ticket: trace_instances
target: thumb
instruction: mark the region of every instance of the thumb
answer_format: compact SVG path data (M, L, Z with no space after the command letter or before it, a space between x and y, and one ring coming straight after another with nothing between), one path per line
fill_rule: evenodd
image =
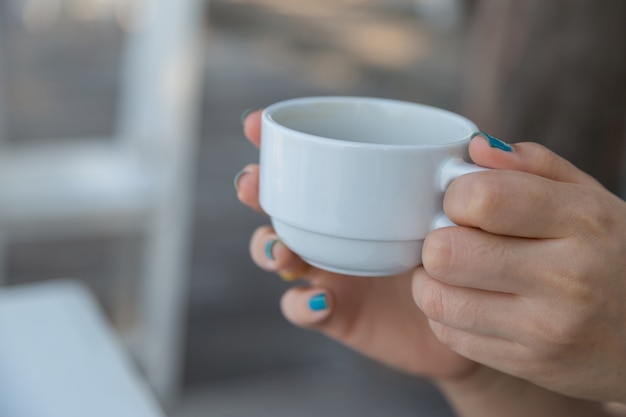
M471 141L469 150L472 160L478 165L490 168L512 170L525 172L560 182L572 183L584 185L601 186L594 178L577 168L571 163L543 146L536 143L526 142L508 145L490 135L482 133Z

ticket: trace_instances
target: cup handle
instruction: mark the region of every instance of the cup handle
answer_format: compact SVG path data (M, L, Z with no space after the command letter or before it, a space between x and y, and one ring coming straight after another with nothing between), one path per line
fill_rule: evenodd
M489 168L481 167L477 165L467 162L461 158L453 157L444 162L439 171L439 182L438 186L441 192L445 192L445 191L452 181L461 176L470 173L486 171L490 170ZM431 225L431 230L457 225L450 220L444 213L440 213Z

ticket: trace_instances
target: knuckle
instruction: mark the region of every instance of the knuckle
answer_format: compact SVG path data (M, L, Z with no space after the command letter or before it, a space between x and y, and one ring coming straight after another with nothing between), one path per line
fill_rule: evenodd
M473 238L474 236L472 232L463 227L452 227L433 231L426 238L422 252L422 262L425 270L431 276L452 284L458 283L467 277L468 270L472 270L475 266L474 263L477 252L477 246L479 246L481 241Z
M536 338L533 344L532 354L535 361L541 363L545 363L560 362L566 360L575 353L584 341L585 335L589 333L585 331L586 316L582 315L571 317L567 317L563 316L555 317L551 320L542 322L537 324L537 328L540 329L540 336Z
M577 306L577 310L579 314L584 315L587 311L595 308L595 306L606 302L602 298L601 292L594 288L593 283L593 277L596 275L582 272L581 274L573 277L566 287L566 296L570 304Z
M453 268L454 253L451 234L449 230L441 229L430 233L425 240L422 252L422 261L424 268L428 274L434 277L446 277Z
M465 203L465 212L471 222L479 222L479 219L488 219L501 211L502 202L506 199L506 189L500 181L492 175L476 175L467 182L467 200Z
M536 143L529 142L525 144L525 145L529 151L528 154L532 156L532 161L536 166L547 167L556 167L560 165L563 159L555 153L550 150L546 147L540 144Z
M441 323L434 321L430 321L429 323L431 330L437 339L442 343L452 349L458 349L459 345L459 341L455 333L452 328Z
M432 278L427 283L414 290L414 298L417 305L429 320L462 329L475 329L483 316L484 312L483 307L470 297L466 297L464 293L459 291L456 287L451 287Z
M417 304L427 317L435 321L443 321L445 317L444 298L443 289L436 282L432 281L430 285L422 286L415 296Z
M606 275L607 272L605 262L600 261L603 259L602 255L593 251L588 251L583 255L570 260L560 268L553 271L553 275L557 281L561 300L576 307L577 316L581 317L602 305L607 301L606 293L603 292L603 288L598 287L598 276ZM570 253L580 252L578 248L573 247Z
M605 198L593 189L590 193L585 193L586 197L580 203L576 205L577 209L574 213L573 218L575 226L574 230L585 237L597 240L605 239L611 230L614 230L618 223L612 215L612 211L608 209L609 207Z
M467 335L455 328L444 324L431 321L429 324L432 331L437 340L454 352L464 357L471 357L479 353L481 350L480 344L470 336Z
M457 312L457 320L459 323L463 323L464 328L471 330L475 329L480 322L483 315L483 312L480 305L474 302L465 301L462 306Z

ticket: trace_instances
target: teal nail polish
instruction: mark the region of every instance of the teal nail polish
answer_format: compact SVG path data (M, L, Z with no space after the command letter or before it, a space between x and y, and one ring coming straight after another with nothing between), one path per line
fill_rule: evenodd
M326 298L326 294L322 293L323 294L318 294L312 297L309 301L309 306L312 311L319 311L324 310L328 308L328 306Z
M255 111L255 109L253 108L249 108L245 110L244 110L240 117L240 120L243 125L245 120L249 114Z
M273 255L273 249L274 245L279 241L277 239L273 239L269 241L268 241L265 247L265 253L267 258L273 261L275 259Z
M240 178L244 175L248 173L246 170L241 170L235 175L234 180L234 186L237 191L239 191L238 183L239 183Z
M485 137L492 148L496 148L502 150L506 152L512 152L514 148L510 145L486 133L481 131L482 132L477 132L472 135L472 138L478 135L481 135Z

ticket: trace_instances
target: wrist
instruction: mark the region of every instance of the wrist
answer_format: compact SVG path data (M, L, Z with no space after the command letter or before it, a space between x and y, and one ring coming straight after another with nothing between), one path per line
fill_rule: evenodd
M504 415L511 417L525 417L529 415L536 417L592 417L607 416L600 403L572 398L544 389L527 381L500 372L484 366L479 366L473 372L462 377L439 379L433 381L460 417L500 417Z
M478 365L470 372L460 376L441 378L436 378L433 382L446 397L453 403L455 399L462 398L470 398L474 399L484 397L489 397L493 395L497 395L497 391L510 383L511 377L482 365Z

